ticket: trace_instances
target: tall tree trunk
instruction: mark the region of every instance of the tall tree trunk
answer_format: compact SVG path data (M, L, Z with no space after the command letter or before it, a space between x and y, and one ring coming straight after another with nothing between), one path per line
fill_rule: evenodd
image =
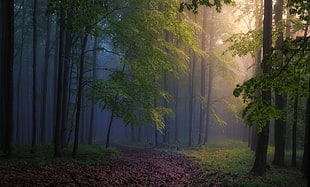
M133 142L137 141L135 139L135 133L134 128L135 127L131 126L131 141Z
M84 77L84 68L85 50L88 36L86 35L85 35L81 37L81 50L80 63L79 80L78 85L78 89L77 98L78 96L77 104L76 121L75 126L74 143L72 155L73 158L76 158L79 141L79 130L80 120L81 108L82 96L82 92Z
M307 186L310 186L310 172L309 168L310 162L309 163L310 158L309 155L310 131L310 96L308 96L307 101L306 109L305 130L305 136L304 147L304 151L302 165L302 169L304 177L307 178ZM310 80L309 78L308 89L309 94L310 92Z
M154 130L154 134L155 138L154 136L155 147L159 146L158 145L158 134L157 125L155 124Z
M16 100L15 111L16 109L16 131L15 129L16 135L16 143L19 144L23 142L22 137L22 129L23 123L21 123L22 114L23 110L21 103L23 103L24 98L22 97L23 95L21 89L22 91L22 83L21 85L23 68L24 63L22 63L24 58L24 50L25 32L26 28L25 28L26 8L25 6L22 10L22 24L21 26L22 28L20 41L21 41L20 51L19 60L19 66L17 78L16 93L17 93Z
M252 169L252 172L257 175L262 175L266 172L267 162L267 152L269 137L269 131L270 121L267 121L265 125L262 129L258 136L258 142L256 151L255 156L255 160L254 165ZM263 56L265 60L269 55L270 55L272 42L272 0L264 0L264 18L263 25L264 25L263 32ZM262 98L268 105L271 104L271 90L266 90L268 91L263 91L262 96ZM270 64L263 62L262 65L263 73L269 73L271 70Z
M206 63L206 57L202 56L204 57L201 57L201 87L200 92L202 99L202 101L200 101L200 108L199 129L198 144L200 145L202 142L204 133L203 132L203 128L205 123L206 117L206 110L205 112L206 106ZM206 51L206 39L207 41L206 36L207 20L207 14L206 7L204 7L203 12L203 22L202 26L201 43L201 47L203 51Z
M299 98L297 95L294 101L294 117L292 133L292 151L291 164L294 168L295 167L297 166L296 157L297 141L296 143L297 135L297 131L298 115L298 104Z
M110 135L111 129L113 122L114 118L114 114L113 110L112 110L108 126L107 136L106 141L106 145L105 145L107 149L109 147L110 139Z
M174 80L174 90L175 106L176 113L175 116L175 122L174 126L175 124L174 132L175 130L174 138L174 142L177 143L179 142L179 128L178 128L180 124L179 123L179 88L178 81L175 77Z
M52 115L52 124L54 124L51 129L51 133L48 135L52 135L55 144L55 135L57 116L57 109L58 87L58 75L59 71L58 67L59 63L58 63L60 48L60 27L59 27L56 22L55 27L55 44L53 62L53 71L54 69L53 76L53 94L54 96L52 101L54 102L51 102L56 104L53 104ZM60 15L61 14L57 13L57 18L55 19L59 20Z
M284 166L285 148L285 139L286 125L284 121L282 120L275 120L275 129L274 134L275 140L274 138L275 144L275 148L273 164L280 166ZM280 22L282 19L283 7L284 3L283 0L277 0L275 6L274 5L275 13L274 19L276 24ZM284 111L284 95L275 93L275 104L278 109L282 111ZM281 33L278 38L276 42L276 49L280 49L283 44L283 33ZM282 59L278 66L282 66L284 64L283 63Z
M32 95L33 93L32 108L32 124L33 122L32 131L32 140L31 153L34 153L35 151L36 140L37 132L37 124L36 117L37 113L36 100L37 95L36 92L36 78L37 54L37 24L38 10L37 12L38 5L38 1L36 0L34 0L33 17L33 79L32 81L33 85Z
M59 36L59 44L58 65L58 70L57 91L56 112L55 130L54 135L55 133L54 140L54 157L60 157L62 156L61 135L61 129L63 110L62 112L63 94L63 83L64 71L63 73L64 67L65 47L65 40L66 42L65 36L65 32L64 28L60 27ZM63 19L64 14L64 10L60 10L60 19Z
M49 66L50 48L51 30L51 15L47 15L46 22L46 40L45 45L44 64L44 71L43 75L44 77L43 82L43 86L42 94L43 92L42 109L41 128L40 137L41 137L40 141L41 143L45 143L46 139L46 133L45 135L46 129L46 110L47 106L48 82L48 72ZM49 3L49 1L47 1L47 6Z
M168 121L167 117L164 117L165 125L164 129L163 130L163 143L168 143L169 141L169 135L168 137L169 130ZM168 73L169 72L165 71L163 76L164 76L163 80L164 88L165 91L168 91ZM166 99L164 99L164 107L166 108L168 107L168 103ZM169 36L166 36L166 40L168 41L169 40ZM168 35L167 32L166 35Z
M195 83L194 76L196 68L196 56L193 51L192 53L191 60L191 65L190 63L191 69L190 67L189 84L190 84L189 89L189 123L188 140L188 146L192 146L192 136L193 124L194 106L194 81Z
M95 105L94 96L92 96L91 101L91 114L89 131L88 138L88 143L89 145L93 144L93 137L94 121L94 117ZM93 79L94 81L97 77L97 69L96 71L97 65L97 50L94 50L93 55ZM94 40L94 44L93 48L95 49L97 48L97 44L98 42L96 37Z
M157 125L155 122L154 127L154 142L156 148L158 145L158 134ZM154 106L155 108L157 104L155 103L157 103L155 98L154 100Z
M1 122L0 127L1 133L1 139L4 153L8 158L11 157L12 146L13 126L13 73L14 51L14 0L9 1L0 1L0 42L0 78L0 99L1 103L0 110L0 120Z
M64 68L63 85L62 92L63 90L62 98L63 96L62 106L62 110L61 129L61 147L64 148L66 140L66 133L68 117L69 109L69 102L70 104L69 97L69 87L70 77L71 51L73 43L73 39L71 34L67 32L66 33L65 51L64 62Z
M204 144L207 143L208 139L208 134L210 122L210 116L211 110L210 112L211 106L212 91L213 79L213 67L212 63L209 63L207 68L208 78L207 99L206 97L206 108L205 110L206 116L205 131ZM209 49L210 53L215 44L215 40L214 38L215 32L214 28L212 24L214 22L212 22L215 18L215 10L213 9L212 8L210 16L210 20L213 20L210 22L211 30L209 36Z

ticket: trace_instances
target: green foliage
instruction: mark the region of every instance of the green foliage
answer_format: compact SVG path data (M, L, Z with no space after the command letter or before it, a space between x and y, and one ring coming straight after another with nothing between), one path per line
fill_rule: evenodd
M179 11L181 12L185 10L183 9L186 8L196 14L198 13L198 6L204 5L205 6L210 7L214 7L214 5L216 9L219 13L221 11L223 4L232 4L233 2L233 0L216 0L212 1L208 0L192 0L191 3L188 3L182 2L180 5Z
M227 140L222 140L208 143L207 145L203 146L199 150L195 151L188 151L184 152L185 154L199 159L199 162L206 172L211 173L215 172L226 173L231 173L235 174L248 172L251 168L251 166L253 159L253 154L248 148L245 143L240 142L226 139Z
M247 105L242 114L250 126L256 124L259 131L265 126L266 122L272 119L283 119L283 116L279 110L269 101L263 101L261 93L268 90L273 90L276 94L281 94L285 92L293 99L297 96L305 97L309 97L308 84L310 71L309 62L309 36L302 37L298 37L295 39L287 38L281 47L276 49L272 49L270 55L264 58L262 64L268 64L272 67L270 73L259 74L249 80L245 81L242 85L238 85L234 91L233 95L237 97L241 96L243 100ZM248 54L255 55L256 49L260 48L262 37L262 33L258 34L254 31L250 31L246 34L238 34L231 37L226 41L232 43L229 49L233 54L242 56ZM289 1L290 12L300 16L300 22L294 21L295 25L302 27L302 20L308 21L308 5L303 1L297 1L293 3ZM273 40L275 40L284 29L284 22L279 22L273 32ZM307 32L308 28L304 31Z
M108 0L97 0L93 1L85 0L73 0L75 1L67 0L51 0L49 7L48 13L54 13L64 11L65 14L61 17L60 24L68 31L72 33L77 34L82 31L94 35L99 35L99 29L97 25L101 20L109 14Z
M197 161L208 177L205 182L221 182L225 186L243 186L247 187L256 186L301 186L305 185L301 172L297 169L287 168L274 168L271 164L270 170L268 170L265 176L259 178L248 173L252 166L254 159L254 152L251 152L245 143L243 142L226 139L219 139L208 143L197 150L192 151L192 150L183 151L184 154L198 159ZM272 162L273 156L273 151L272 147L269 147L268 152L268 161ZM298 157L302 158L302 153Z
M306 1L302 0L296 0L292 1L288 1L287 6L289 9L290 14L294 14L298 15L300 19L307 21L309 21L310 20L309 9L310 9L309 0Z
M233 56L237 56L236 55L240 56L244 56L249 54L254 57L256 54L257 50L261 48L262 46L263 31L261 27L260 29L248 31L247 33L242 33L234 34L224 42L228 43L229 42L233 44L228 47L229 52L230 51L231 51Z
M48 164L57 162L66 163L76 163L90 165L97 164L101 164L108 163L112 158L117 158L120 153L116 149L110 148L106 148L102 146L97 146L81 145L80 148L77 159L72 159L71 152L72 154L72 148L70 147L64 149L64 157L55 159L53 156L54 147L51 145L45 144L47 145L40 145L36 146L36 153L32 154L30 152L31 147L27 145L18 145L14 146L13 155L11 159L5 159L0 157L0 167L23 166L40 167L44 167Z
M264 127L266 120L277 119L282 119L284 117L278 109L269 102L263 100L260 93L269 89L271 89L280 94L284 92L288 93L292 99L298 95L302 97L308 97L309 95L308 91L309 69L309 48L307 47L309 42L309 37L302 37L294 40L290 39L286 39L280 50L274 50L274 53L266 59L264 63L271 63L272 67L272 71L270 73L260 74L246 81L241 85L238 84L233 94L237 97L242 96L243 101L248 104L243 113L243 118L244 116L250 126L256 124L259 130ZM284 66L279 66L280 61L284 58Z
M158 129L164 128L164 116L172 113L170 109L165 108L155 105L156 101L163 99L167 101L170 99L170 95L161 87L162 77L165 72L175 75L181 70L185 68L189 58L185 51L186 46L194 51L198 51L197 38L193 37L195 28L188 18L185 14L178 13L178 3L167 0L145 0L141 1L135 0L125 0L121 1L125 8L119 8L119 2L111 2L109 8L118 11L111 12L107 20L106 28L110 33L108 36L114 51L118 51L121 57L120 63L124 66L121 71L115 71L110 74L107 80L93 80L92 89L90 95L94 96L96 101L100 103L103 109L110 109L113 113L114 117L122 118L126 124L135 125L139 125L145 122L150 122Z

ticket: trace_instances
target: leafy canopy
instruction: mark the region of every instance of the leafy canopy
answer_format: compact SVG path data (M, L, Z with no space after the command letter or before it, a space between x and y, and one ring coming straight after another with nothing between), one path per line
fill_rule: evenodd
M263 59L263 63L269 63L272 68L270 73L259 74L252 78L246 81L241 85L237 85L233 94L237 97L242 96L243 101L247 104L246 108L243 110L242 114L250 126L257 125L259 133L269 119L284 119L284 116L282 112L274 106L272 102L263 100L261 93L267 90L272 89L275 93L280 94L287 92L292 99L299 95L302 97L309 97L308 84L310 72L309 61L310 59L309 36L305 35L302 37L298 37L295 39L287 38L279 49L272 49L272 54ZM309 19L308 13L304 12L308 5L298 2L300 3L287 4L293 7L290 12L299 14L301 20ZM233 50L237 49L240 44L246 41L240 40L233 46ZM242 52L239 55L247 54ZM304 27L308 27L308 25L304 25ZM252 50L248 50L249 54ZM307 32L308 28L304 31Z

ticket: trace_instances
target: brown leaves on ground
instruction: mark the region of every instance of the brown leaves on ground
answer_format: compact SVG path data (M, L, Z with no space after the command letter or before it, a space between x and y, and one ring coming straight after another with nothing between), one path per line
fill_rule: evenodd
M108 164L102 165L95 165L89 166L70 163L56 163L48 165L43 168L15 167L5 168L0 168L0 186L197 186L202 184L203 172L197 168L199 166L194 165L190 158L180 154L175 153L171 154L151 150L133 149L125 149L122 157Z

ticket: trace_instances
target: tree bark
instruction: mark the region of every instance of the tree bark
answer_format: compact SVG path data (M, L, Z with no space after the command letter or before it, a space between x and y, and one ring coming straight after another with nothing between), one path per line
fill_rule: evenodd
M80 63L79 80L78 85L78 89L77 98L78 96L77 104L76 121L75 126L74 143L72 155L73 158L76 158L79 141L79 130L80 120L81 108L82 96L82 92L84 77L84 68L85 50L88 36L86 35L85 35L81 37L81 50Z
M191 66L190 70L189 81L190 86L189 87L189 123L188 140L188 145L189 147L192 146L192 134L193 124L194 106L194 85L195 87L194 81L195 83L194 76L196 68L196 56L193 51L192 54L191 58L192 58L190 66Z
M106 145L105 145L107 149L109 147L110 139L110 135L111 129L113 122L114 118L114 114L113 110L112 110L109 122L108 128L106 141Z
M270 54L271 50L272 40L272 0L264 0L264 15L263 26L264 24L263 33L263 59L264 57L262 64L263 73L268 73L271 71L271 67L269 63L268 65L267 59ZM259 133L258 138L258 142L256 151L255 156L255 160L254 165L252 169L252 172L257 175L261 175L265 174L267 165L267 152L269 137L269 131L270 121L267 121L264 127L262 127L262 132ZM262 92L262 98L267 105L271 104L271 90L267 90Z
M13 73L14 51L14 0L9 1L0 1L0 42L0 78L0 99L1 103L0 110L0 117L1 125L0 125L2 144L3 150L6 157L10 158L12 150L13 123Z
M204 133L203 130L203 128L205 123L206 117L206 62L206 57L202 56L204 57L201 57L201 87L200 92L202 99L202 101L200 101L200 110L199 127L199 131L198 142L199 146L202 142ZM206 36L207 20L207 14L206 7L204 7L203 12L202 35L201 33L201 47L203 51L206 51Z
M70 67L72 55L71 57L71 51L73 43L73 39L71 34L67 32L65 34L66 37L64 59L64 63L63 67L64 67L63 73L64 71L63 80L62 87L63 85L62 92L63 90L62 98L63 96L62 107L62 113L63 111L61 122L61 147L64 148L66 143L66 133L68 117L69 109L69 102L70 104L69 97L69 93L70 73Z
M310 164L309 160L310 160L309 154L310 130L310 96L308 96L307 101L306 109L305 130L305 134L304 151L302 165L302 169L304 177L305 178L307 178L307 186L310 186L310 175L309 164ZM308 86L308 90L310 94L310 80L307 81L309 81Z
M92 96L91 101L91 111L90 125L88 137L88 144L91 145L93 144L93 137L94 121L94 117L95 105L94 96ZM97 70L96 72L97 64L97 50L94 50L93 55L93 79L94 81L97 77ZM97 38L94 39L94 44L93 48L96 49L97 47Z
M58 61L58 65L57 69L58 69L57 91L56 112L55 130L54 135L55 133L54 140L54 157L60 157L62 156L61 137L61 129L63 110L62 112L63 94L63 80L64 74L63 70L64 70L65 44L65 32L64 28L60 27L59 36L59 50ZM64 10L60 10L60 16L61 20L64 15Z
M297 141L296 143L297 135L297 131L298 115L298 102L299 98L297 95L294 101L294 114L292 134L292 152L291 163L292 167L296 167L297 166L296 157Z
M31 153L35 153L35 149L37 132L37 124L36 117L37 113L36 100L36 78L37 54L37 15L38 1L36 0L34 0L33 17L33 78L32 82L33 86L32 94L32 124L33 122L32 131L32 136Z
M174 131L175 131L174 138L174 142L177 143L179 142L179 114L179 88L178 81L175 77L174 79L174 90L175 106L176 113L175 116L175 122L174 126L175 124Z
M205 131L204 144L208 143L207 142L209 137L208 136L209 127L210 123L210 116L211 110L210 112L211 106L212 91L213 79L213 67L212 63L209 63L207 68L208 78L207 98L206 101L206 111L205 109L206 117ZM209 36L209 50L211 51L215 44L215 37L214 39L215 31L213 26L212 24L211 26L212 22L210 22L211 30ZM215 16L215 11L213 8L211 11L210 20L214 20Z
M49 65L50 49L51 31L51 15L47 15L46 22L46 38L45 45L44 64L44 71L43 76L44 76L42 84L43 84L42 89L43 96L42 101L42 115L41 122L40 141L41 143L45 143L46 139L46 110L47 106L48 82L48 73ZM49 2L49 0L47 3L48 6Z
M286 125L284 121L282 120L275 120L275 129L274 134L275 140L274 138L275 144L275 148L273 164L277 165L278 166L284 166L285 148L285 139ZM275 6L274 5L275 13L274 19L276 24L280 22L282 20L283 8L284 3L283 0L277 0ZM284 111L284 104L285 100L284 99L284 95L275 93L275 104L278 109L282 111ZM280 49L283 44L283 33L281 33L278 38L276 42L276 49ZM278 66L283 66L283 61L282 59Z

